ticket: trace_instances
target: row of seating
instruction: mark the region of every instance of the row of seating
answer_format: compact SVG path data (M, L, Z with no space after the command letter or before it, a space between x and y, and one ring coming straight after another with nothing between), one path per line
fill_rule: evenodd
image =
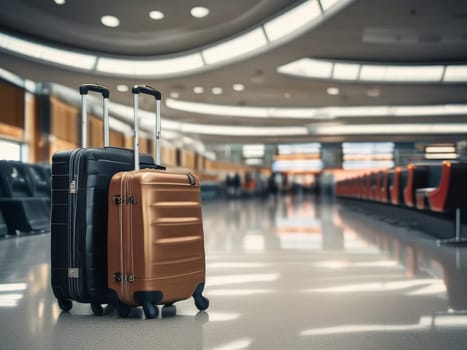
M340 197L354 198L385 203L428 211L447 213L460 208L467 207L467 163L456 161L444 161L440 163L412 163L407 166L375 172L361 176L340 181L336 185L336 195Z
M8 234L13 236L19 232L40 232L49 231L51 183L50 178L50 167L46 165L33 164L29 164L16 161L0 160L0 217L0 236Z

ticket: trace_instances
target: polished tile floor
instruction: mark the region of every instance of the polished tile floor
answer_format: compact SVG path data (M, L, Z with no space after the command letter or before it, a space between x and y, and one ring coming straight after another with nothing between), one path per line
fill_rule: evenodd
M145 321L141 310L135 309L127 319L119 319L116 314L93 316L88 305L75 304L70 313L61 313L54 299L50 286L50 234L0 240L0 349L210 349L221 350L256 349L467 349L467 294L467 249L437 247L435 240L409 228L392 224L385 218L361 211L353 205L315 197L284 197L278 199L211 202L204 205L204 228L206 237L207 269L206 296L210 298L211 306L206 312L197 312L191 299L177 303L177 315Z

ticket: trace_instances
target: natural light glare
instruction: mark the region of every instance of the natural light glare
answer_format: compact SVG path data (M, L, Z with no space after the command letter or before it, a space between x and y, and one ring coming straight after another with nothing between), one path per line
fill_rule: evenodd
M293 232L290 234L284 233L279 235L280 243L280 248L285 249L317 251L322 249L322 235L317 235L302 233L297 233Z
M211 287L227 285L236 284L243 284L257 282L272 282L277 280L281 276L277 273L271 273L269 274L250 274L232 275L216 276L208 277L206 284Z
M0 294L0 307L14 307L18 305L19 299L20 301L23 297L23 294L17 293L11 293L7 294Z
M265 247L265 240L263 235L255 234L248 234L244 236L243 241L243 248L247 251L256 251L254 252L264 251Z
M216 289L212 290L210 290L207 294L210 296L247 296L261 294L269 294L274 293L274 290L270 289Z
M467 315L458 315L455 314L451 315L443 315L441 316L435 315L434 319L434 323L435 327L461 327L465 328L467 325Z
M222 269L252 269L268 267L271 265L267 263L251 262L208 262L206 265L208 270L209 269L219 268Z
M12 283L8 284L8 283L6 284L0 284L0 292L22 291L27 289L27 284L25 283ZM1 150L1 146L0 148Z
M396 267L401 266L395 261L391 260L389 261L380 261L360 262L338 261L325 261L313 264L315 265L313 266L320 267L331 269L357 268L366 267L364 268L372 267L379 268Z
M209 322L220 322L236 320L240 318L242 314L238 313L233 313L215 312L209 310Z
M381 332L405 332L417 330L429 329L432 325L432 321L431 317L421 317L419 323L411 325L407 324L396 325L384 324L351 325L344 325L332 327L311 329L300 332L300 336L311 336L326 335L341 334L358 333Z
M248 348L252 342L253 341L249 338L240 338L242 339L235 340L225 344L212 348L212 350L239 350Z
M315 263L314 266L319 267L331 269L342 269L347 267L351 264L349 262L345 261L322 261L324 262Z
M434 295L442 293L446 293L447 291L446 287L442 280L437 282L425 287L406 294L412 296L429 295Z
M429 285L439 283L439 280L435 279L415 279L413 280L402 281L380 282L365 283L359 284L355 284L340 286L323 288L319 288L308 290L306 291L308 292L339 293L351 293L374 292L379 292L396 291L423 285Z
M16 160L17 161L21 160L21 147L19 143L12 142L8 141L0 140L0 159L12 160Z

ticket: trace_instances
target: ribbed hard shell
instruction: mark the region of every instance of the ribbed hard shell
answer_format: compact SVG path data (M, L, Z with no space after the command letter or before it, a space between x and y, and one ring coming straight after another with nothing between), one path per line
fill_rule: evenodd
M199 180L191 175L197 184L191 185L188 173L177 173L146 169L134 171L116 173L112 179L109 191L108 254L108 284L117 294L121 302L131 305L136 305L133 296L135 292L146 292L159 291L163 293L161 304L185 299L191 297L198 284L205 281L205 266L204 243ZM134 275L134 281L118 281L113 277L116 272L125 275ZM120 195L121 204L116 204L115 200Z

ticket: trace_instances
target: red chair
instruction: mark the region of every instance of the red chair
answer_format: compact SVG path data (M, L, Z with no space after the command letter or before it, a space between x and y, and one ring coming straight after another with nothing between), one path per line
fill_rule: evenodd
M407 180L407 169L400 167L395 167L392 182L392 184L390 187L391 203L395 205L400 205L404 204L403 193L403 189L405 188Z
M424 188L417 190L417 204L423 205L424 209L427 202L430 210L437 212L441 212L446 213L455 211L455 238L449 240L441 241L439 243L467 244L467 240L461 237L461 209L467 208L467 163L448 161L442 162L442 169L441 178L438 186L434 188Z
M438 184L440 172L435 171L441 166L438 164L409 164L407 167L407 184L404 189L404 201L406 206L411 207L416 207L416 193L417 189L422 188L431 187L428 183L429 174L432 174L431 178L435 179L431 180ZM437 174L434 177L433 174Z
M393 174L393 170L384 170L381 175L379 193L379 200L384 203L386 203L390 201L390 195L389 190L390 184L392 180Z

